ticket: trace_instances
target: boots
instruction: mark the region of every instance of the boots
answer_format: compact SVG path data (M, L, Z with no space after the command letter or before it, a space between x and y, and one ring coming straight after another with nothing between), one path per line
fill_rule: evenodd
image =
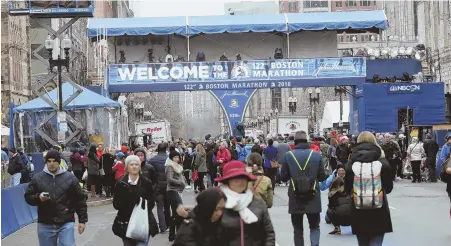
M172 216L169 221L170 221L169 226L169 242L173 242L175 240L176 232L175 218L176 217Z
M90 188L91 186L91 197L96 197L96 191L95 187L96 189L95 185L91 185Z
M341 234L341 230L340 226L335 226L333 231L328 234L333 235L340 235Z

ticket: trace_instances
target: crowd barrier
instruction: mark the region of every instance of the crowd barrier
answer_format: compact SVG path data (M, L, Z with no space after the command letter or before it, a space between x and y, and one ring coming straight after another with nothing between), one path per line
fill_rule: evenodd
M37 219L37 207L30 206L26 203L24 198L24 194L27 188L28 184L22 184L17 186L1 190L1 229L2 239L10 235L25 226L36 221Z

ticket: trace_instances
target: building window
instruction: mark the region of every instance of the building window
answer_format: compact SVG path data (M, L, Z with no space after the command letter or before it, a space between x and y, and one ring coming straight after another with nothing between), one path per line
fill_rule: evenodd
M360 0L360 6L371 6L371 1L369 0Z
M282 89L280 88L273 88L275 89L271 89L271 103L272 101L271 109L275 109L277 108L281 113L282 99ZM269 108L268 110L270 110Z
M336 7L340 8L343 7L343 2L341 1L336 1L335 3Z
M353 0L347 0L346 3L346 7L356 7L357 6L357 2Z
M290 12L298 12L298 2L290 2L288 3L289 11Z
M328 7L328 1L318 1L306 0L308 1L303 1L303 4L304 8L313 8Z

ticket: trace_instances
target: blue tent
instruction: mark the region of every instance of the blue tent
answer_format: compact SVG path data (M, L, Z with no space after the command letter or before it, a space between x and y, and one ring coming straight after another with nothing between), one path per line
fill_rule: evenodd
M97 107L120 107L119 103L106 97L100 95L88 89L81 87L83 91L73 100L63 109L68 110L83 109ZM37 98L15 108L13 112L29 112L46 111L50 111L55 110L46 102L42 98ZM63 101L69 98L69 97L78 90L70 84L72 83L65 82L62 87L63 89ZM57 94L58 90L54 89L44 96L56 103L57 101Z
M242 15L234 15L169 17L131 18L108 18L90 19L88 22L88 36L93 37L104 34L106 28L107 36L138 35L165 35L176 34L186 36L194 35L202 33L206 34L225 33L262 32L271 32L275 31L280 32L290 33L304 30L308 31L329 30L346 30L350 29L361 30L365 30L375 28L384 30L388 28L388 22L384 11L353 11L351 12L332 12L310 13L276 14Z

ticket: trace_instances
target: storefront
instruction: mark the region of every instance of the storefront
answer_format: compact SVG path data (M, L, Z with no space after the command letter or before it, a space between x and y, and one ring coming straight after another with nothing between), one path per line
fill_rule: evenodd
M397 132L402 124L429 126L445 123L445 110L444 83L438 82L434 83L391 83L381 84L367 83L356 86L354 93L354 97L351 97L350 106L350 116L351 132L354 134L365 130L379 132Z

